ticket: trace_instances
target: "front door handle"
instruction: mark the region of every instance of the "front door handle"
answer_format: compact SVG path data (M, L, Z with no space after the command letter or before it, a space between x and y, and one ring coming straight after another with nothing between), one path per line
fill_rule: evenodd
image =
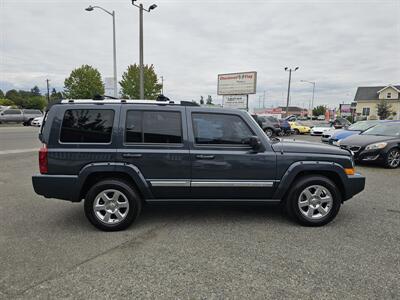
M195 158L200 159L208 159L210 160L215 158L215 155L206 155L200 154L195 156L197 157Z
M142 154L136 153L124 153L123 152L122 157L127 158L141 158L142 156Z

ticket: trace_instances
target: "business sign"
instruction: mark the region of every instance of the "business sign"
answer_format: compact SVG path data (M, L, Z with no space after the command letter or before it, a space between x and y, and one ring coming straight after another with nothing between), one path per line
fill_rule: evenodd
M340 104L340 114L342 117L346 117L351 116L351 105L349 104Z
M223 107L226 108L245 109L247 109L247 104L248 96L246 95L228 95L230 96L225 95L224 97L223 95Z
M220 74L218 76L218 92L217 90L218 95L242 95L255 94L256 90L257 72L244 72L240 73Z

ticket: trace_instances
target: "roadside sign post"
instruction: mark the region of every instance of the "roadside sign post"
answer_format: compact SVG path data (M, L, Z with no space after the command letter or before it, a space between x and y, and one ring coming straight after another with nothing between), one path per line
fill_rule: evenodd
M248 112L249 106L249 94L256 94L257 72L252 71L250 72L219 74L218 77L218 89L217 94L223 96L223 107L229 108L246 109Z

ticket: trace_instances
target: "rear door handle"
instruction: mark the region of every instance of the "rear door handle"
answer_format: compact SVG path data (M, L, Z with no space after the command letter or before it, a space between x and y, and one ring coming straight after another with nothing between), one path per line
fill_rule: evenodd
M210 160L215 158L215 155L204 155L200 154L195 156L197 157L195 158L200 159L208 159Z
M124 153L123 152L122 157L127 158L141 158L142 156L142 154L134 153Z

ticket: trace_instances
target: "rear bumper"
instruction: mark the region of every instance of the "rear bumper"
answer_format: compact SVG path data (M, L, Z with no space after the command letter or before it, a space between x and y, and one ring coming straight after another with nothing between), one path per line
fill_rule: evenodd
M79 192L80 192L78 180L78 176L68 175L51 175L35 174L32 178L33 187L36 193L47 198L53 198L75 202L80 202Z
M345 187L345 194L344 201L349 199L364 190L365 186L365 181L366 181L365 177L360 174L356 173L355 175L350 175L348 176L348 180L346 180Z

